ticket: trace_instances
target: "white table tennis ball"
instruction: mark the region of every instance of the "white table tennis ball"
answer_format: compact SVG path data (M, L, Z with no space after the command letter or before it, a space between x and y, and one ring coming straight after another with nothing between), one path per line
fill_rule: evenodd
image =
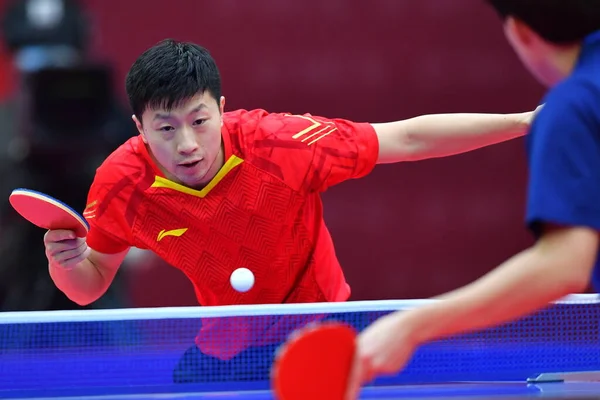
M230 281L231 284L234 289L239 292L246 292L252 288L254 284L255 279L253 273L249 269L245 268L238 268L231 274Z

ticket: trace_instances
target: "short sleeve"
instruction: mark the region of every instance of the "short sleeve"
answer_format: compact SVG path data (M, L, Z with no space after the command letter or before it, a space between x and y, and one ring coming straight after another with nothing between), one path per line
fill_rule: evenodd
M90 225L90 230L86 239L89 247L101 253L114 254L127 250L131 245L131 230L126 220L126 193L131 184L127 177L121 177L108 165L103 165L98 169L88 194L88 198L84 216Z
M379 142L374 129L370 124L355 122L343 119L332 119L310 115L271 114L263 116L261 120L255 124L255 131L251 145L255 156L254 163L264 169L280 177L289 185L296 189L312 192L321 192L330 187L346 180L363 177L370 173L376 164L379 152Z
M536 118L528 136L529 180L526 219L528 225L536 235L540 235L542 224L549 223L570 226L584 226L600 230L600 128L597 104L600 104L598 89L585 82L568 81L561 84L548 94L544 106Z

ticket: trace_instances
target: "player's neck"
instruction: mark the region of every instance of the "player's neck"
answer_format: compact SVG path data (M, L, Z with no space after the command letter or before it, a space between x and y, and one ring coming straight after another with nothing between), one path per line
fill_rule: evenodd
M555 69L558 75L563 78L569 76L572 72L576 65L579 59L581 52L581 46L577 45L578 46L571 46L561 47L554 53L552 61Z
M222 141L220 148L220 150L215 161L214 166L214 175L216 175L223 167L226 161L225 157L225 153L226 151L224 145Z

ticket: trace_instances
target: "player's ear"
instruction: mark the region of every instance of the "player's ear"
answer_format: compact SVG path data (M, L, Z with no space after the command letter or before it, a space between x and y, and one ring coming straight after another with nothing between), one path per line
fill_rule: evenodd
M134 113L132 116L132 120L133 120L139 133L141 134L143 142L146 143L147 143L147 139L146 139L142 124L136 116Z
M225 98L226 97L222 96L220 98L219 106L221 118L221 126L223 126L223 121L222 116L224 112L225 102Z
M513 17L508 17L504 24L504 28L506 36L513 46L520 48L532 48L540 39L538 35L526 24L522 21Z

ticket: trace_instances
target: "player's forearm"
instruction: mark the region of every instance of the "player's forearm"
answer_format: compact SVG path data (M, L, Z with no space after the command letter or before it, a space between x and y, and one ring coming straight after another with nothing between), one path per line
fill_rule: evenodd
M72 269L68 269L49 263L49 269L50 275L56 286L60 290L72 301L80 305L87 305L99 299L105 292L108 286L104 277L92 262L88 258Z
M417 342L425 342L439 338L498 325L520 318L547 306L551 302L572 293L583 290L587 283L587 276L563 258L555 259L542 255L536 248L525 251L512 258L502 266L470 285L438 298L443 301L435 302L420 309L412 310L409 319L413 319Z
M382 150L389 154L382 154L383 162L411 161L455 155L516 138L525 135L529 127L533 112L510 114L471 114L465 113L426 115L387 124L375 124L376 130L383 131L379 136L383 143Z

